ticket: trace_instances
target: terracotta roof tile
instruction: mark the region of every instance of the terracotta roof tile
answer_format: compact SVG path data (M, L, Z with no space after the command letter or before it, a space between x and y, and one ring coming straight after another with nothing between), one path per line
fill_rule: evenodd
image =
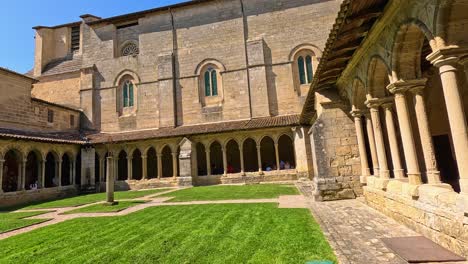
M49 62L44 68L41 76L45 76L59 74L77 71L81 69L82 65L82 57L80 56L74 56L73 58L69 58L69 57L59 59Z
M1 137L30 140L35 141L52 142L56 143L79 144L83 144L87 143L86 138L82 137L79 132L51 132L53 133L48 132L28 131L12 129L4 128L0 128L0 137Z

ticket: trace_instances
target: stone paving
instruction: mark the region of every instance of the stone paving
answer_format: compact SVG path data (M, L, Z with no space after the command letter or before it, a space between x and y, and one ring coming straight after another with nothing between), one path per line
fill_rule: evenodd
M311 195L311 190L308 186L301 184L296 185L307 198L309 206L314 217L319 223L330 244L333 248L341 264L384 264L384 263L397 264L408 263L396 255L382 242L382 238L413 236L421 236L412 230L366 205L362 199L345 200L328 202L313 202ZM468 262L449 262L452 264L467 264Z

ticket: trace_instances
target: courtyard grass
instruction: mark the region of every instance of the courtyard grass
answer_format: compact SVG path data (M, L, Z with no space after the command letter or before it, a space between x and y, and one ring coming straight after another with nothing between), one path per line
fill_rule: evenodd
M92 205L77 209L76 209L62 213L65 214L87 213L106 213L119 212L130 207L132 207L139 204L145 203L148 201L120 201L116 203L118 204L111 205L104 203Z
M211 205L192 205L153 207L121 217L79 218L39 229L0 241L0 263L165 263L305 263L309 261L331 260L336 263L336 259L319 226L313 219L308 209L279 209L276 204L213 204Z
M267 184L257 184L255 185L227 185L209 186L189 188L180 190L162 195L160 196L169 197L175 197L169 201L172 202L197 201L218 200L254 199L278 198L281 195L297 195L299 193L295 186L289 185Z
M74 207L87 204L98 202L106 200L106 193L98 193L92 194L83 195L57 200L35 204L23 207L21 209L44 209L66 207ZM170 189L152 189L154 190L132 191L125 191L115 192L115 200L132 199L139 198L150 195L155 194L169 190Z
M3 233L21 228L40 223L47 221L49 220L47 219L23 219L30 217L46 213L46 212L16 212L14 213L0 213L0 233Z

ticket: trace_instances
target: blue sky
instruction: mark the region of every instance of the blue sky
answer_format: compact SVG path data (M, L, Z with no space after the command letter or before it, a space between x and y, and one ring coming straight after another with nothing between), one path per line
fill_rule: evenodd
M38 25L50 26L72 22L79 21L79 16L87 13L102 17L107 17L129 13L143 10L188 1L186 0L7 0L2 3L2 14L0 17L0 31L2 38L0 42L0 66L22 73L26 72L32 68L34 57L34 30L31 28Z

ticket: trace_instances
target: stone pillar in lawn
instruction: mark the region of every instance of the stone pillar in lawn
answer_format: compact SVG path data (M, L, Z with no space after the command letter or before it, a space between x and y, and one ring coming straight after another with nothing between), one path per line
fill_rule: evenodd
M348 116L347 112L349 111L346 105L342 103L338 94L333 89L315 92L317 118L309 133L311 140L314 175L313 181L314 187L314 197L316 201L326 201L344 199L353 199L362 194L362 187L360 182L361 170L361 165L355 125L353 119Z
M112 154L106 158L107 167L106 176L106 202L111 205L115 204L114 197L114 182L115 178L114 171L114 164Z
M193 165L192 152L195 153L194 150L194 145L189 139L185 138L180 142L179 147L180 147L179 162L179 177L177 177L177 181L179 186L192 186Z

